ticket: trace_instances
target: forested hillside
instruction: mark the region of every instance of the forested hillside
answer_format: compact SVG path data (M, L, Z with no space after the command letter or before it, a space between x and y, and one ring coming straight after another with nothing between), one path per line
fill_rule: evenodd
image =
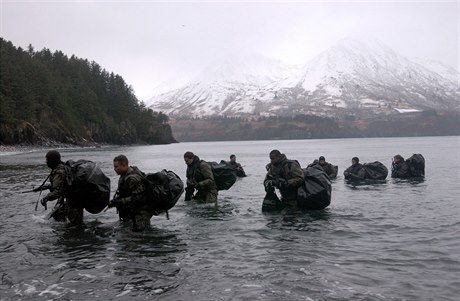
M135 96L132 89L121 76L108 72L95 62L73 56L69 57L60 51L52 52L46 48L36 52L31 45L25 50L15 47L12 43L0 38L0 144L37 144L55 142L78 144L105 143L127 144L134 143L145 143L154 144L175 142L166 115L147 109Z

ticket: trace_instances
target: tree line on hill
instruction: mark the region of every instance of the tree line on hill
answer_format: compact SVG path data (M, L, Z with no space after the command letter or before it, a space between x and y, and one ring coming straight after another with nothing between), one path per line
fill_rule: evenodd
M95 62L73 56L69 57L60 51L53 52L46 48L36 52L31 45L25 50L0 37L0 144L39 144L52 141L73 144L109 143L122 144L144 143L153 144L171 143L175 141L172 134L168 116L162 113L154 112L137 99L132 89L119 74L110 73Z
M382 137L434 136L455 135L460 135L460 112L447 112L425 111L425 112L401 114L397 113L389 115L375 116L364 119L352 117L339 119L310 115L274 116L233 117L211 116L198 118L188 117L172 118L170 123L178 141L217 141L252 140L299 139L347 138Z

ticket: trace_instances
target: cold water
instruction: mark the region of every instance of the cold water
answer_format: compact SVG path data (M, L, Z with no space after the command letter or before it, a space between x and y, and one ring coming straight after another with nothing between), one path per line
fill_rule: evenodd
M271 141L184 143L170 145L61 150L63 160L88 159L97 162L112 181L113 193L118 180L112 168L112 159L119 154L126 154L132 164L149 173L165 168L175 171L185 180L184 152L190 150L206 160L219 161L234 153L249 177L238 180L231 190L220 192L217 207L180 200L170 212L170 221L164 215L151 218L152 229L142 233L132 233L128 226L119 223L115 208L94 216L85 211L85 226L73 227L46 219L49 212L39 205L39 211L33 211L39 193L23 194L19 192L38 186L50 172L44 162L45 151L0 155L0 300L457 300L460 293L460 137L426 137L422 138L395 138ZM263 182L269 152L277 148L290 158L299 160L303 167L322 154L328 161L339 166L339 178L333 182L332 203L326 210L306 213L286 211L264 215L260 210L264 194ZM422 153L426 160L426 178L422 181L396 180L388 178L385 182L354 185L345 182L342 173L355 155L363 162L380 161L390 169L392 156L399 153L406 158L415 153Z

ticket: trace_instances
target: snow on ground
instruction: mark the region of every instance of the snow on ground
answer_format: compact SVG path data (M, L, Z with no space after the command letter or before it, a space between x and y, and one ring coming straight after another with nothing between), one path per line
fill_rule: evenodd
M396 108L394 109L400 113L408 113L417 112L421 112L421 110L415 109L404 109Z

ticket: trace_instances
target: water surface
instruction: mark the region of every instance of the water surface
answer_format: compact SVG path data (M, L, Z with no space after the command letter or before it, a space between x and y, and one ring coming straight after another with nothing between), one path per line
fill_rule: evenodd
M19 194L23 190L38 186L49 172L44 163L45 151L0 155L0 216L3 220L0 224L0 300L260 300L457 300L460 293L460 204L458 200L460 169L460 137L426 137L422 138L392 138L192 143L183 143L171 145L62 150L63 160L89 159L97 162L111 179L114 191L117 179L112 167L112 158L119 154L126 154L132 163L148 173L167 168L185 178L184 151L191 150L206 160L221 161L234 152L249 176L240 180L229 190L220 193L218 207L180 201L170 212L170 221L163 216L152 218L152 229L143 233L132 233L128 227L119 223L114 209L97 215L85 214L85 226L73 227L46 219L49 211L33 211L39 194ZM269 151L277 148L293 159L298 159L304 166L322 154L329 162L339 165L339 175L349 166L351 157L357 156L364 162L380 160L389 168L392 156L399 153L405 157L421 152L427 161L425 181L389 180L381 183L354 185L345 182L342 176L333 182L332 205L325 210L305 213L284 211L276 214L262 214L261 207L264 191L262 184Z

